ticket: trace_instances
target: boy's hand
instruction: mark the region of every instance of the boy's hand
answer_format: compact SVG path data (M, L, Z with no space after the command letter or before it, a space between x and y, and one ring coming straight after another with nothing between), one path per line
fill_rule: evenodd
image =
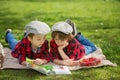
M75 61L72 59L66 59L68 60L63 60L63 65L70 66L74 66L78 65L79 61Z
M34 63L38 65L42 65L41 64L47 63L47 61L42 59L36 58L38 59L34 60Z
M60 50L66 47L69 43L67 42L65 43L64 44L64 45L58 47L58 50Z
M26 61L23 61L21 64L25 66L27 65Z

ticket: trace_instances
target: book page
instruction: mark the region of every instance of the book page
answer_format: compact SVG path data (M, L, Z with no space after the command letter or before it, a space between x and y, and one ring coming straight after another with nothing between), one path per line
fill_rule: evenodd
M71 73L67 66L54 66L53 71L55 71L56 74L71 74Z

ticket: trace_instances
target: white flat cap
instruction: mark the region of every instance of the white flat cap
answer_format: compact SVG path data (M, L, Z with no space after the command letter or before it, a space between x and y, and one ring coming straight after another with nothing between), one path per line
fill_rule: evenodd
M31 21L30 23L25 26L25 29L27 34L31 33L36 34L46 35L47 34L50 32L50 28L46 23L39 21Z
M55 23L52 27L52 31L58 31L62 32L66 34L69 34L73 32L73 30L72 28L68 23L64 22L57 22L59 23Z

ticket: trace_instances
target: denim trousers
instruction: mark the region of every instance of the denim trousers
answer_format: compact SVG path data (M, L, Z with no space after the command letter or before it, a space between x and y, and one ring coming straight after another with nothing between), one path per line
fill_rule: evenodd
M14 49L16 45L19 41L18 42L10 31L6 36L6 38L11 49L14 50Z
M93 43L86 38L80 33L79 32L76 36L76 39L85 47L85 51L86 55L87 55L93 52L97 49Z

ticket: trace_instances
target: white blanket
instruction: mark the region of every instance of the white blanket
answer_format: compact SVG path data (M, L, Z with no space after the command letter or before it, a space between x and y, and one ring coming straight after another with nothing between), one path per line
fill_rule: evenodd
M84 68L98 67L103 66L117 66L117 65L113 63L109 60L106 60L106 58L102 52L101 48L98 48L96 51L82 58L82 59L86 59L92 57L97 58L101 60L100 64L99 64L95 66L78 66L80 65L76 66L69 67L70 70L76 70ZM11 50L8 48L4 48L5 56L3 67L1 68L0 69L10 68L11 69L29 69L25 66L21 65L18 63L18 59L15 58L11 56ZM45 65L49 65L60 66L58 65L53 63L49 63Z

